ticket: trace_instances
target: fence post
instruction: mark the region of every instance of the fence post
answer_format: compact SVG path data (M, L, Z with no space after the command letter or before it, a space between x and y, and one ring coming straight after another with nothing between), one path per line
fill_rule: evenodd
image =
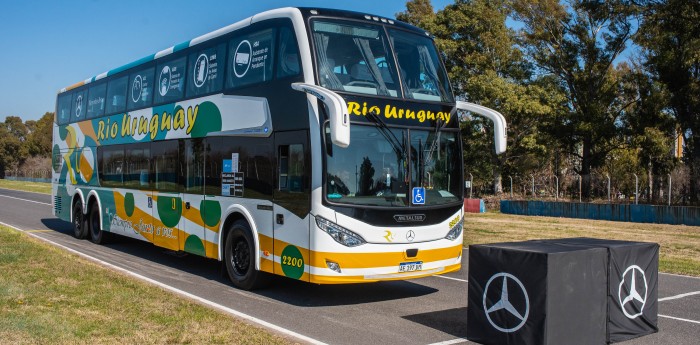
M582 178L580 174L579 177L579 202L582 202Z
M510 183L510 198L513 199L513 180L511 175L509 175Z
M531 174L532 188L532 194L533 198L536 198L535 193L535 179L533 174Z
M611 203L611 183L609 174L606 173L607 183L607 188L608 202Z
M635 177L635 204L638 204L638 197L639 199L638 190L638 177L636 173L632 175L636 176Z
M559 180L557 176L555 175L554 177L556 181L555 201L558 201L558 190Z
M671 174L668 174L669 184L668 182L669 187L668 196L668 205L671 206L671 199L672 185L672 181Z
M473 177L472 173L469 173L470 177L470 191L469 198L472 199L473 183Z

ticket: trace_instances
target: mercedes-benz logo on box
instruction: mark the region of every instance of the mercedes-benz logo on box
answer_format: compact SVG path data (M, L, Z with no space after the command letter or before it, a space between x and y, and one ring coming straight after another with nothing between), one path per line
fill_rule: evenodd
M502 332L509 333L514 332L521 328L525 323L529 315L529 298L526 289L520 280L511 274L502 272L493 275L488 281L485 286L483 296L483 307L488 321L493 327ZM491 306L487 306L487 296L492 283L495 279L502 277L502 281L499 300ZM507 313L521 321L513 327L507 329L505 325L499 325L490 317L496 313ZM509 294L508 285L509 280L517 284L519 288L515 291L515 295ZM520 305L518 309L511 302L513 297L519 297L518 300L524 300L524 306ZM497 283L493 283L493 289L497 289ZM503 317L500 317L496 320L503 320Z
M642 315L647 299L648 287L646 277L644 271L638 265L631 265L626 269L622 275L618 293L618 299L621 308L626 317L633 319ZM643 280L643 286L640 284Z
M423 214L409 214L405 215L395 215L393 216L396 222L422 222L425 220L426 216Z

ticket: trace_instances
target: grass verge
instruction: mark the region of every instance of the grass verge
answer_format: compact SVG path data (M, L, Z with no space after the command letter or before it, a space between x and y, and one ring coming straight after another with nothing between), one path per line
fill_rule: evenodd
M23 233L0 226L0 316L0 344L75 344L79 343L102 344L110 343L188 344L221 343L252 344L284 344L290 341L262 329L182 298L164 290L119 274L34 239Z
M474 244L541 239L575 237L590 237L608 239L655 242L660 244L659 270L663 272L696 276L700 276L700 227L679 225L652 224L564 218L510 215L494 212L478 214L467 214L465 218L465 230L464 239L465 245Z
M0 188L10 189L17 190L33 192L47 194L51 194L51 184L49 183L34 182L18 181L4 179L0 179Z

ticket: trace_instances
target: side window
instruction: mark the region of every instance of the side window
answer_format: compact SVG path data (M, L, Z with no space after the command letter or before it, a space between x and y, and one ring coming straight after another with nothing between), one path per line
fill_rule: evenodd
M150 143L140 143L138 144L131 144L125 154L123 173L124 187L136 189L147 189L151 187L149 181L150 159Z
M83 89L73 93L71 109L71 122L76 122L84 120L86 114L87 108L86 103L87 105L87 89Z
M298 75L300 71L300 64L297 41L293 30L288 27L284 27L280 29L279 36L279 49L277 71L277 77L280 78Z
M70 121L72 93L64 93L58 96L57 105L57 123L60 125L64 125Z
M279 170L279 190L294 192L302 192L304 189L303 183L304 175L304 156L303 145L299 144L293 144L291 145L284 145L279 147L279 160L278 164Z
M87 109L87 118L89 119L97 117L104 115L105 105L105 96L107 84L106 83L103 83L90 87L88 94Z
M156 69L158 78L156 87L157 91L155 94L155 103L163 103L174 102L181 99L184 95L184 91L186 74L186 56L163 63L160 63Z
M100 185L107 187L121 187L123 183L124 155L123 146L102 146L98 148L98 152L99 170L98 168Z
M189 66L188 68L190 75L187 85L187 96L191 97L219 91L223 88L226 47L225 42L213 47L197 51L189 55Z
M130 75L130 88L128 92L127 110L132 110L146 107L151 105L152 101L154 68L149 68Z
M227 88L237 87L267 81L272 79L272 70L274 51L274 37L275 31L272 29L265 30L239 36L230 41L229 46L228 63Z
M178 152L179 148L178 140L169 140L167 141L154 142L151 144L152 170L152 175L151 183L156 190L165 192L172 191L179 191L178 178L179 157Z
M126 110L127 89L128 81L128 76L123 76L123 77L109 81L107 88L107 96L106 113L109 114L123 112Z

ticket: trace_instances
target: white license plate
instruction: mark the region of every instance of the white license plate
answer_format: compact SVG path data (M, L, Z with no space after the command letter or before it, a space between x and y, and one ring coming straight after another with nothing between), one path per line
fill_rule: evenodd
M418 271L422 270L422 266L423 262L422 261L418 261L416 262L408 262L400 263L399 270L399 272L409 272Z

